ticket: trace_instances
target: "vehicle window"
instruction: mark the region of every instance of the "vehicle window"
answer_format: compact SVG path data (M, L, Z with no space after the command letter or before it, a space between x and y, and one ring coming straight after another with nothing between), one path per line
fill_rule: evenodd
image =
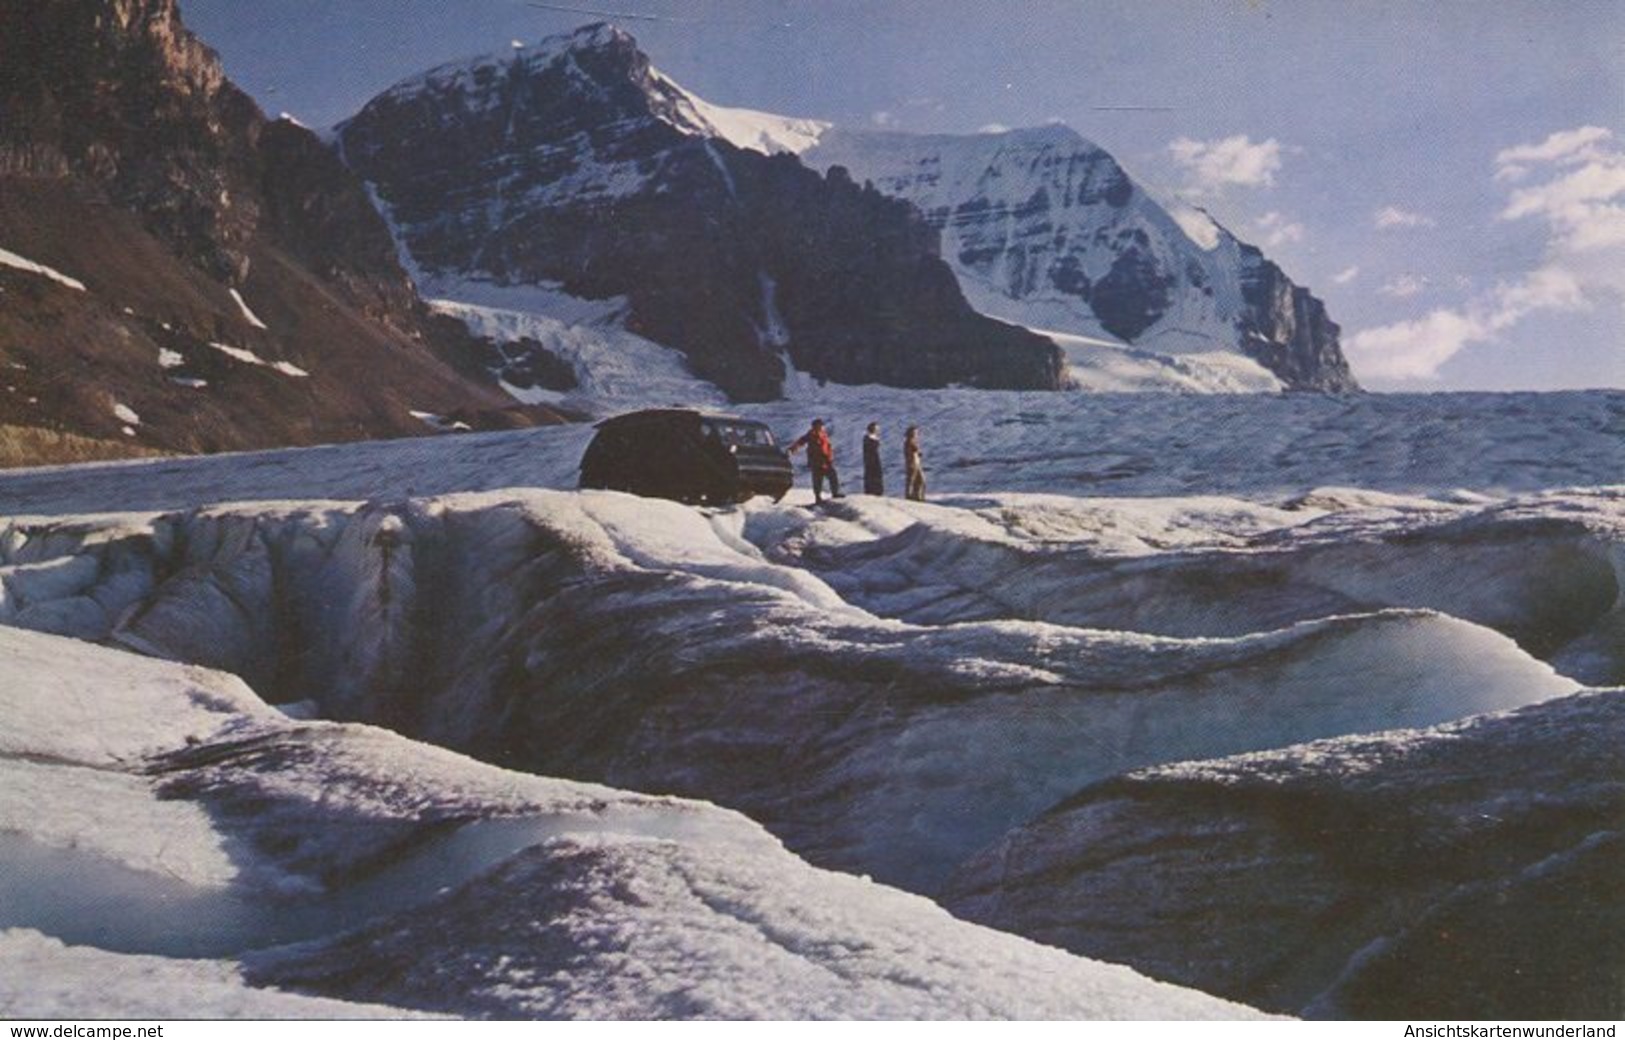
M753 425L706 422L704 428L706 437L717 437L726 444L740 446L772 446L774 442L770 431L765 427Z
M734 443L729 433L728 427L724 425L705 421L702 425L702 436L707 441L716 441L726 445Z

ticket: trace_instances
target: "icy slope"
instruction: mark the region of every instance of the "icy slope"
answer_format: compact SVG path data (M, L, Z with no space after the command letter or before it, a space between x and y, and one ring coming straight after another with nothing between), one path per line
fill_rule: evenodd
M679 353L625 330L625 298L586 302L549 289L501 287L461 280L431 279L421 286L436 312L460 320L472 334L493 344L499 355L492 367L507 392L523 402L553 404L585 414L605 416L641 407L663 407L678 403L720 410L727 398L713 385L694 376ZM575 386L552 390L527 377L524 368L533 363L539 352L570 367Z
M0 831L0 965L0 1010L21 1017L79 1014L173 1017L178 1014L345 1017L423 1010L479 1017L1248 1017L1247 1009L956 921L924 899L806 867L743 817L710 807L501 771L367 727L286 721L229 677L0 626L0 705L19 726L0 755L0 803L10 811ZM109 835L104 816L145 822L166 844L150 851ZM367 1002L341 1004L261 987Z
M785 153L798 154L814 146L832 124L819 120L781 116L753 110L715 105L688 91L657 70L651 69L651 76L657 92L672 99L671 107L663 112L663 118L681 131L704 137L720 138L741 149L752 149L766 154Z
M314 700L325 716L363 720L533 771L703 798L746 811L811 860L927 891L965 855L1085 783L1139 766L1271 747L1344 733L1429 724L1569 693L1577 686L1493 631L1433 612L1385 609L1377 590L1364 602L1300 593L1295 616L1237 609L1226 632L1162 637L1123 630L1120 617L1061 610L1066 626L1041 621L1043 610L995 606L1002 575L1022 572L1021 549L997 545L995 522L966 511L857 499L811 522L803 509L763 505L715 514L614 493L499 492L386 505L319 503L214 509L186 514L15 524L3 567L9 620L237 672L276 701ZM935 568L885 548L935 543L943 572L989 587L982 597L910 578ZM1110 565L1082 548L1032 585L1041 607L1045 585ZM846 542L831 565L817 573L789 564L795 543ZM951 623L925 626L881 618L842 599L847 594ZM1230 504L1239 526L1315 519ZM1191 580L1214 596L1258 583L1241 568L1236 578ZM1019 525L1026 502L1014 496L988 515ZM1039 501L1032 523L1054 523L1053 502ZM897 582L902 600L863 584ZM1614 580L1602 553L1597 581ZM1583 543L1583 525L1562 536Z
M1156 975L1266 1006L1322 1017L1616 1019L1623 1013L1625 844L1625 690L1597 692L1427 730L1323 742L1279 752L1145 771L1091 787L985 850L951 881L945 902L962 915L1090 955L1119 959Z
M946 508L913 508L901 515L863 501L806 524L768 512L751 518L744 529L774 558L822 576L845 600L882 615L925 625L1012 617L1181 637L1235 636L1331 615L1394 607L1431 609L1493 628L1543 659L1561 661L1570 676L1597 684L1625 683L1625 644L1619 643L1621 590L1625 585L1625 498L1618 490L1572 491L1472 506L1327 489L1275 508L1225 498L1133 499L1011 495L948 499Z
M1100 393L1273 393L1286 388L1280 379L1255 361L1237 353L1214 351L1174 355L1139 349L1095 336L1058 332L1048 328L1031 326L1061 346L1067 361L1067 376L1071 389ZM969 283L966 294L983 313L999 313L999 305L981 302L976 283Z

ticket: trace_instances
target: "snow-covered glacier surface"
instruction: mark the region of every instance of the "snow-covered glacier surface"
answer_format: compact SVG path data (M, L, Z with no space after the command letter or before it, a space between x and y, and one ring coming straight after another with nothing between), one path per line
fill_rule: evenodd
M1616 870L1621 782L1616 705L1625 674L1625 394L1311 398L919 393L806 385L798 399L748 410L788 438L813 414L831 418L843 465L865 421L923 425L931 502L854 495L813 510L807 490L718 510L572 488L588 426L0 474L0 930L0 1009L46 1016L93 992L107 1013L156 1008L188 986L231 1015L1198 1017L1249 1012L1411 1018L1496 993L1505 1015L1617 1015ZM1580 934L1520 958L1499 956L1495 917L1514 904L1519 929ZM96 989L91 980L113 965L152 986ZM1583 947L1589 971L1530 973L1542 950L1571 968ZM1085 957L1242 1002L1229 1005Z
M0 966L0 1008L8 1017L101 1016L375 1017L430 1013L499 1017L1244 1017L1249 1009L956 920L926 899L805 865L747 819L716 807L507 772L364 725L293 721L263 704L234 676L0 627L0 703L13 723L0 756Z

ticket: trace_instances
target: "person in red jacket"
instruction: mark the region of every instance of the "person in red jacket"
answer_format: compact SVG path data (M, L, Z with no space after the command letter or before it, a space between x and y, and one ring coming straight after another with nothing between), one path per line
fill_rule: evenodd
M840 493L838 476L835 468L833 447L822 419L813 419L809 431L789 445L788 452L793 454L803 447L807 449L808 463L812 476L815 504L823 502L823 483L828 479L832 499L845 497Z

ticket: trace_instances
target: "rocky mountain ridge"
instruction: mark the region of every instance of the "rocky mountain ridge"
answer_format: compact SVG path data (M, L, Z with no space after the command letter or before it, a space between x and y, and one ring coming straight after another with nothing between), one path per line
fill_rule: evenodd
M469 285L542 286L589 298L627 297L629 328L684 352L693 368L740 400L777 396L786 365L838 382L1043 387L1358 390L1322 302L1200 211L1152 199L1107 152L1060 124L997 134L929 135L844 130L824 122L712 105L658 71L628 33L601 23L497 55L446 64L392 86L339 129L345 160L375 187L405 252L444 296L471 303ZM1007 332L980 349L935 347L960 340L963 315L947 330L932 312L962 309L937 272L897 276L918 252L943 257L975 311L1057 338L1075 371L1058 382L1009 357ZM850 202L872 192L910 204L906 211ZM922 278L933 306L914 306ZM830 218L830 198L856 219ZM810 272L784 262L816 256ZM803 167L824 174L822 187L801 174Z
M767 155L715 136L718 121L738 126L740 113L703 105L654 70L631 36L604 24L495 57L447 65L404 81L375 98L336 131L346 164L373 185L412 261L431 276L512 285L554 286L586 299L627 298L626 328L685 353L694 371L742 401L778 397L788 364L821 379L915 387L961 384L995 388L1050 389L1061 385L1060 352L1046 339L974 313L939 255L937 234L911 206L856 183L841 170L814 173L788 154ZM756 123L756 144L778 140ZM810 122L799 127L803 141L819 128Z

